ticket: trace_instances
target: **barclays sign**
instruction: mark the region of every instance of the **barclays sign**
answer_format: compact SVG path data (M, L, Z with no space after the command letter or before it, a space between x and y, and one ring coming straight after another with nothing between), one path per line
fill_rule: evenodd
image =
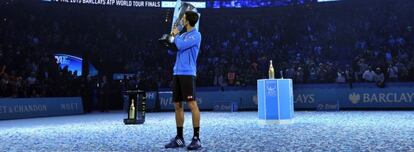
M349 100L354 104L365 103L410 103L414 102L414 93L406 93L408 92L402 93L391 93L393 92L387 93L363 93L359 94L354 92L348 96Z

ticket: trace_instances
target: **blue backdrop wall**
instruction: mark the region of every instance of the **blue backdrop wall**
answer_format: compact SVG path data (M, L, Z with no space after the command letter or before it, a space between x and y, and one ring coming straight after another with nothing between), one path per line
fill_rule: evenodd
M293 85L294 101L294 105L295 109L329 110L346 109L414 109L414 83L389 83L386 88L379 88L372 84L355 84L351 90L347 84L319 84ZM64 98L0 98L0 120L35 117L54 116L79 114L83 113L82 102L80 97L76 97L70 98L66 97ZM216 107L230 107L235 102L239 110L257 110L257 94L256 87L252 87L234 88L228 87L223 89L219 88L197 88L196 98L200 109L205 110L212 110ZM156 102L159 102L159 109L170 111L174 109L172 98L172 92L167 89L159 92L147 92L147 107L149 110L156 109Z
M376 84L365 83L360 84L354 84L352 89L346 84L307 84L295 85L293 86L294 100L294 105L295 109L334 110L338 108L343 109L376 109L403 108L414 109L414 83L390 83L384 88L379 88L374 85ZM208 110L212 110L217 103L230 102L238 102L238 109L257 110L257 92L255 87L236 88L226 87L223 92L220 88L197 88L197 101L199 104L200 109ZM160 110L173 110L174 108L172 101L172 91L164 90L159 93ZM149 109L155 108L155 104L157 97L157 92L147 92L147 104Z

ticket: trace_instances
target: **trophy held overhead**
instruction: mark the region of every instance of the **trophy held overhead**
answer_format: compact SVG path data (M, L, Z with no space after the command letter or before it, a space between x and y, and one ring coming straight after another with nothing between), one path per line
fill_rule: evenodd
M181 22L182 18L183 18L186 11L193 11L197 13L198 13L197 9L191 4L186 2L181 2L181 0L177 0L174 10L173 20L170 34L163 34L162 36L158 41L161 46L162 47L168 50L170 50L176 52L178 51L178 49L174 42L175 37L171 34L174 28L176 28L180 31L181 31L185 28L184 27ZM195 27L198 28L198 22Z

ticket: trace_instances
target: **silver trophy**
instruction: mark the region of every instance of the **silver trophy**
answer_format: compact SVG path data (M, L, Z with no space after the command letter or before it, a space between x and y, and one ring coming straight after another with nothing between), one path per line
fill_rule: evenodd
M180 31L184 30L184 26L181 21L186 11L190 11L197 12L200 18L200 14L198 13L196 8L191 4L186 2L182 2L181 0L177 0L174 10L173 18L172 23L171 30L170 34L165 34L158 40L161 46L167 49L174 51L179 51L174 43L174 36L172 35L171 34L173 30L175 27ZM198 28L199 22L197 22L195 26L195 28L199 29Z

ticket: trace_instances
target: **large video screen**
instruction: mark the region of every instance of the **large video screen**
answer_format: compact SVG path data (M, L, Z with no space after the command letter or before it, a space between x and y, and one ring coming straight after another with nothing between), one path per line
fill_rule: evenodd
M274 7L296 5L301 5L313 3L324 2L337 1L339 0L190 0L184 2L188 2L199 8L245 8L268 7ZM176 1L168 0L108 0L42 0L45 2L65 3L82 4L102 5L111 6L139 7L144 8L142 7L151 8L174 8Z
M64 67L68 68L68 71L73 72L77 71L77 76L81 76L83 71L82 68L82 58L76 56L65 54L61 54L59 53L54 55L55 58L57 63L61 69L66 68ZM97 69L91 64L89 64L89 75L92 76L96 76L98 73Z
M265 7L276 7L283 6L296 5L300 5L310 3L317 2L317 0L213 0L215 1L210 1L207 3L207 7L210 8L246 8Z
M133 7L146 8L174 8L175 4L176 1L172 1L148 0L101 0L42 0L45 2L63 3L82 4L98 5L115 6ZM185 1L192 4L196 7L199 8L206 8L206 1L193 0L191 1Z

